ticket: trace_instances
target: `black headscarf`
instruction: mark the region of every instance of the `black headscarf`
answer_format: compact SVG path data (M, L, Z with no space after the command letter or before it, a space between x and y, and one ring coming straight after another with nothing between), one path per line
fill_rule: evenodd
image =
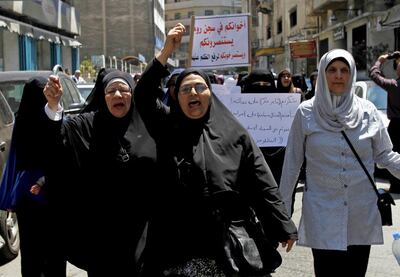
M292 80L294 87L300 88L302 92L306 92L308 88L306 83L305 81L305 77L301 74L297 73L292 76Z
M284 72L288 72L291 76L291 72L290 69L287 68L283 70L278 74L277 81L277 92L282 92L287 93L285 92L290 92L290 90L293 85L292 81L287 87L283 86L281 78L284 73Z
M43 90L46 84L47 80L45 77L36 77L31 79L25 84L19 108L16 115L16 120L14 134L13 133L16 145L17 165L17 169L33 169L38 168L42 169L43 165L44 157L43 151L46 149L44 144L40 137L34 134L43 132L41 121L42 123L45 118L44 107L47 101L43 93Z
M117 71L117 69L111 68L101 68L97 76L96 80L95 85L86 100L85 106L82 108L81 113L95 111L98 109L102 109L107 108L104 106L105 102L103 101L104 95L103 83L103 79L108 73L112 72Z
M77 120L82 120L80 124L88 120L90 120L81 127L79 131L84 131L76 137L76 131L71 130L66 132L67 135L71 135L70 141L76 141L77 147L74 148L76 159L80 164L83 157L82 152L87 152L83 149L79 149L78 145L85 148L90 147L91 152L96 151L113 155L112 152L118 151L121 146L119 140L124 140L123 137L130 138L137 136L137 132L147 134L143 137L146 137L151 140L141 119L135 108L132 96L131 108L123 118L117 118L112 115L108 109L105 99L105 94L104 90L106 86L112 79L119 78L125 80L133 91L134 83L131 74L113 69L103 71L104 74L99 74L95 87L92 91L91 96L87 103L86 110L91 111L90 115L79 115ZM141 151L148 151L150 154L154 149L142 149ZM65 124L66 128L69 129L69 124ZM138 149L132 149L132 151L138 151ZM77 141L84 141L83 144ZM89 126L93 130L87 129ZM71 126L74 128L77 126Z
M269 72L265 70L253 70L246 78L244 81L244 85L242 93L269 93L276 92L276 88L274 78L271 72Z

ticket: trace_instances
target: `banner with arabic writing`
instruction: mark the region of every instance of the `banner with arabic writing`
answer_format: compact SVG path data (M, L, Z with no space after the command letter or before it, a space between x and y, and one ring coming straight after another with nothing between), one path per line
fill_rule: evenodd
M256 143L260 147L265 147L286 146L291 125L300 102L301 94L295 93L278 93L236 94L216 94L217 96L239 121L242 125L252 136Z
M240 66L250 66L249 35L249 14L231 14L229 15L207 16L196 16L192 19L191 38L191 46L189 55L192 67L207 68L235 67Z

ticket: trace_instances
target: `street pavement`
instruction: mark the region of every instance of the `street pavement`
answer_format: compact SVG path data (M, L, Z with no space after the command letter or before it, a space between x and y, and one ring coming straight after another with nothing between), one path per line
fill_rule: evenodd
M380 245L372 246L370 257L368 270L366 276L369 277L396 277L400 276L400 267L397 263L391 251L391 246L393 239L391 234L395 231L400 231L400 194L392 194L397 206L392 206L393 218L393 226L387 227L383 227L384 233L384 245ZM313 266L311 249L295 245L291 252L287 253L279 246L279 250L283 258L283 263L272 276L275 277L301 277L305 276L309 277L313 276ZM0 277L21 277L20 272L20 260L18 256L14 261L0 267ZM301 214L302 186L300 184L296 197L293 219L298 226ZM87 277L86 272L77 268L72 265L68 264L68 277ZM388 188L388 183L382 180L377 183L379 188Z

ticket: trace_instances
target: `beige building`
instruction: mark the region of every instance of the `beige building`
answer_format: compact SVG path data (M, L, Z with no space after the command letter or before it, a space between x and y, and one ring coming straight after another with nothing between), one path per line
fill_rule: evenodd
M241 13L241 0L169 0L165 0L165 18L166 32L179 22L185 25L188 34L183 37L180 49L175 54L174 60L176 61L175 67L186 67L188 59L188 49L189 47L191 16L203 16L227 14Z
M343 48L352 53L355 59L358 72L359 78L367 78L367 72L369 68L380 54L399 49L400 43L400 1L391 0L379 1L357 0L338 1L326 0L313 0L313 5L312 14L319 17L319 27L320 31L315 37L318 42L319 57L329 50L335 48ZM392 70L388 70L388 74L393 74Z
M333 48L343 48L352 53L355 58L360 78L366 78L368 69L381 53L400 49L400 1L392 0L377 1L361 0L247 0L246 3L255 2L256 7L252 14L258 18L258 24L255 32L259 46L255 54L255 67L272 69L276 72L285 67L290 67L294 73L304 72L308 74L317 67L317 63L322 55ZM301 58L302 54L308 55L314 47L316 58ZM298 45L291 50L290 45Z
M316 68L316 43L314 49L314 55L312 54L313 46L312 41L314 40L313 36L318 33L318 16L310 16L312 9L312 0L272 0L270 1L257 1L256 12L257 12L258 26L256 33L259 46L255 53L254 58L255 62L253 64L255 68L269 69L277 73L285 68L289 68L295 73L304 73L308 74ZM296 43L296 49L304 46L310 51L301 55L292 56L290 49L290 43Z
M87 0L83 1L75 1L80 11L81 25L81 35L80 40L82 44L81 53L81 59L88 59L92 58L93 62L101 60L99 66L116 67L125 71L139 71L143 70L145 63L152 59L157 52L161 50L165 39L164 4L164 0L114 0L110 1L106 0Z

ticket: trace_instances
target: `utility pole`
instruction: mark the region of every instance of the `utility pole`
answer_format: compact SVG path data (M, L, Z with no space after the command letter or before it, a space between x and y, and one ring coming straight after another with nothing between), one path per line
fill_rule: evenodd
M109 54L111 53L106 53L107 47L107 38L106 21L106 7L105 0L102 0L102 25L103 39L102 43L103 49L103 55Z

